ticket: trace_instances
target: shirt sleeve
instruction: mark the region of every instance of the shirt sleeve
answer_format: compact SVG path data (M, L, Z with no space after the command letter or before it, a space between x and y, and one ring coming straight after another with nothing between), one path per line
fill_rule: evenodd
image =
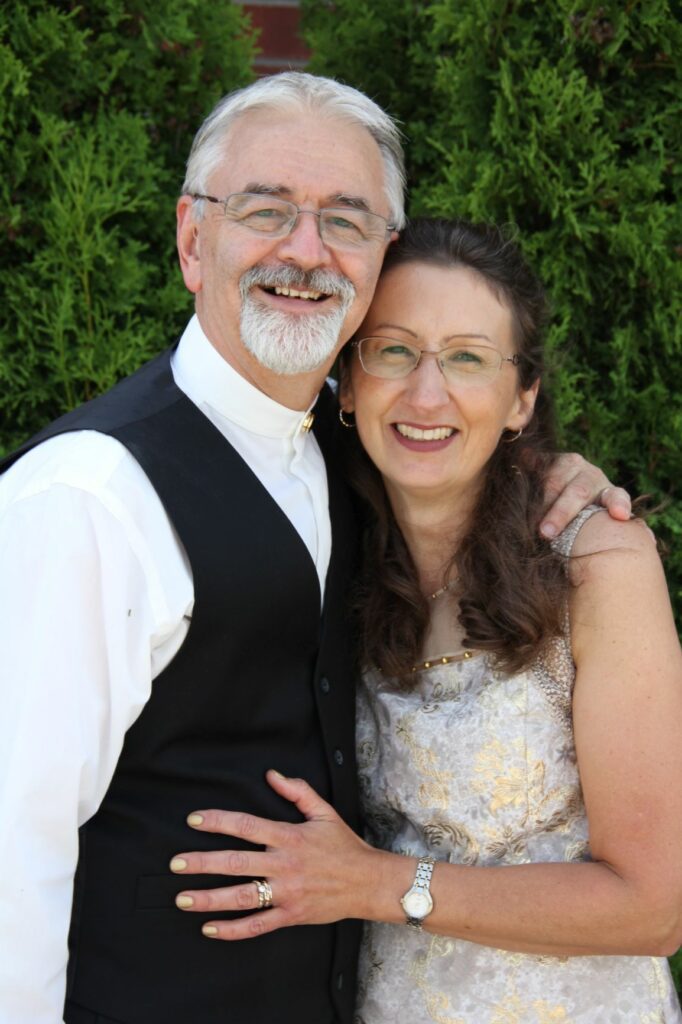
M168 662L183 640L182 613L187 602L186 571L166 518L165 533L175 545L175 573L184 579L167 587L153 570L155 552L147 550L134 515L112 494L111 500L68 483L52 482L49 486L10 502L0 521L0 683L3 703L0 718L0 858L4 882L0 890L0 932L3 948L0 960L0 1020L21 1024L55 1024L62 1019L73 881L78 855L78 827L96 812L108 787L120 753L124 736L149 697L153 675ZM170 589L176 608L165 601Z

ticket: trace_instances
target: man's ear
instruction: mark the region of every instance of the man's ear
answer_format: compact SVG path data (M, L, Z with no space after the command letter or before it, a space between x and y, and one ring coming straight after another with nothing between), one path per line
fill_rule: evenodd
M185 284L189 291L195 294L201 290L201 272L199 250L199 225L194 219L192 214L193 200L188 195L184 195L179 198L176 209L177 224L176 237L179 260Z

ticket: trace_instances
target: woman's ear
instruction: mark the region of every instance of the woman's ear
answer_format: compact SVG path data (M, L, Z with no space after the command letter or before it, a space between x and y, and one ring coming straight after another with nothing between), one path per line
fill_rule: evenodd
M346 361L342 361L339 370L339 403L344 412L354 412L354 398L351 377L350 368Z
M505 429L515 432L526 427L532 418L540 385L540 380L538 377L529 388L525 390L519 390L514 406L513 410Z

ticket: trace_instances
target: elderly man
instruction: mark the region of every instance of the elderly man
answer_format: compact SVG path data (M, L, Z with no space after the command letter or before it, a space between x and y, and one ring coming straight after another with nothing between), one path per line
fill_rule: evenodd
M352 510L329 455L334 413L328 388L317 394L341 345L359 324L371 298L386 248L402 224L402 153L394 124L375 104L353 89L307 75L287 74L257 83L221 102L196 136L178 209L178 250L185 283L196 299L196 312L177 346L103 397L59 421L10 459L0 483L2 577L0 635L4 661L0 764L4 824L2 844L0 1019L15 1024L53 1024L62 1018L69 1024L328 1024L351 1021L358 934L355 922L274 933L253 944L222 945L202 939L199 922L176 911L173 901L182 884L166 871L170 856L187 845L186 814L197 806L223 806L291 820L293 811L263 780L267 767L305 778L357 827L351 670L343 604L355 544ZM606 480L589 470L563 498L550 523L559 528ZM226 845L225 838L206 836L206 850ZM212 887L222 880L203 876L195 884ZM612 491L623 515L623 494Z

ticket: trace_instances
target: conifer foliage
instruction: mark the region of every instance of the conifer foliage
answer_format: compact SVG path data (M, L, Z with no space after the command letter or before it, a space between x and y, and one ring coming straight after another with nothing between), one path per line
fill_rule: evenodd
M369 93L402 121L407 142L412 214L442 214L517 226L518 239L552 295L554 314L548 341L563 444L592 458L634 494L648 494L665 508L649 520L668 549L665 565L678 623L682 623L682 130L682 26L679 2L664 0L582 0L430 0L303 0L305 34L314 54L311 70L347 81ZM682 951L670 962L682 994Z
M653 518L653 526L671 550L666 564L673 600L682 612L682 244L681 183L682 29L679 6L665 0L594 2L523 0L322 0L303 0L305 34L314 54L311 70L345 80L369 93L402 121L407 142L412 214L436 213L517 226L518 238L551 293L554 315L548 342L563 445L585 453L634 494L648 494L668 506Z
M174 208L193 134L216 100L224 93L249 81L254 42L240 8L226 0L90 0L86 3L16 0L0 7L0 451L7 450L55 416L104 389L172 341L192 307L176 268L174 249Z

